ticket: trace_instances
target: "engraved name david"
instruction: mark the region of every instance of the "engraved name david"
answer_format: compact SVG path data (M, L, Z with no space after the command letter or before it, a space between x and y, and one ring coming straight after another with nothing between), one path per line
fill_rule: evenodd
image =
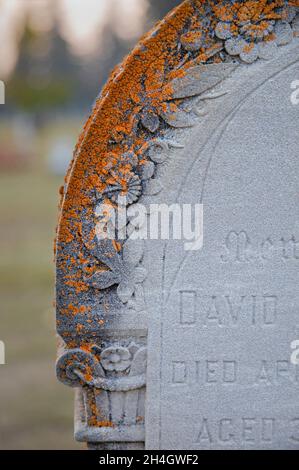
M214 326L230 326L234 327L243 326L249 326L272 327L276 325L278 321L279 313L278 306L279 300L276 295L255 293L246 295L240 295L222 294L201 296L196 290L181 290L179 293L179 324L182 326L188 326L199 325L203 327Z

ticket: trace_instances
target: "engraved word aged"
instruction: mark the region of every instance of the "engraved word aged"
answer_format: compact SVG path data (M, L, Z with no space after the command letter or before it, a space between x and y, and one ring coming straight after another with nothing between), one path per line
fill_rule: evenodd
M275 426L276 422L275 418L271 418L267 417L259 418L252 416L246 416L238 419L227 417L223 418L216 422L211 422L208 418L203 418L201 422L196 442L198 444L211 444L215 443L226 444L233 443L237 441L243 444L248 443L253 445L259 443L269 443L273 442L275 435Z

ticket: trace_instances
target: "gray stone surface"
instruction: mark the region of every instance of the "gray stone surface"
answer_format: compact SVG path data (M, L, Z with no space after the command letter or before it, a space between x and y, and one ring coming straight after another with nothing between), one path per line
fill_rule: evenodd
M57 375L62 382L76 388L75 437L89 443L90 449L299 449L299 368L291 363L291 343L299 333L299 269L299 223L298 218L299 170L298 147L299 107L291 103L292 83L299 78L299 31L298 10L288 3L267 5L244 26L241 16L228 21L214 1L203 3L189 0L156 28L116 73L98 103L79 143L65 189L57 246L57 327L62 340L57 363ZM123 191L128 195L127 206L132 211L135 203L150 204L204 204L204 247L198 251L186 251L184 240L108 241L97 238L98 206L107 199L111 208ZM224 12L229 13L231 8L246 8L246 2L223 0ZM133 223L128 217L125 226L130 234ZM261 33L255 22L267 27ZM172 35L175 24L180 24L177 34ZM139 92L132 93L131 79ZM205 40L200 31L207 24ZM102 139L104 123L108 129Z
M146 281L147 302L149 313L149 348L147 392L146 443L147 448L174 449L299 449L299 369L290 362L290 345L298 333L299 316L299 207L298 203L299 177L298 140L299 108L290 103L291 82L299 75L298 43L294 43L270 62L258 62L253 66L244 66L220 86L228 93L214 103L207 122L193 129L184 148L168 166L163 183L168 190L158 196L164 201L202 202L204 206L204 243L201 252L184 252L179 242L169 242L164 246L148 248L145 264L150 273Z

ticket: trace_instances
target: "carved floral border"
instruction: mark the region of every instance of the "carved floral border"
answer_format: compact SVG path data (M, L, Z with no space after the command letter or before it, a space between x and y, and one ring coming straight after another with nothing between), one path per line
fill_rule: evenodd
M177 49L184 49L187 54L176 70L184 72L180 78L175 78L165 83L162 79L157 88L162 96L167 96L166 101L152 102L150 96L137 116L137 126L136 133L147 131L148 137L142 149L134 149L134 144L130 150L116 157L112 154L106 158L111 162L107 166L109 183L101 194L97 194L95 206L105 201L114 204L119 196L126 195L127 203L133 208L141 196L157 196L164 187L157 176L157 167L166 162L172 150L185 147L182 142L166 137L168 129L174 131L193 127L199 119L207 114L207 101L218 96L208 93L233 72L241 62L252 63L258 59L271 60L277 53L278 47L289 44L295 35L299 34L299 7L288 5L295 2L271 2L272 6L269 10L269 1L257 2L258 8L247 13L247 18L243 19L250 2L244 2L223 2L223 4L233 3L239 16L235 17L229 15L217 23L214 36L222 41L215 42L208 52L208 59L221 55L223 62L204 65L188 66L195 60L192 54L200 52L203 46L203 32L198 29L189 31L181 35ZM120 253L114 249L112 242L97 242L93 237L93 241L97 246L97 250L90 250L90 220L84 221L83 242L92 255L108 268L84 277L84 282L93 288L101 290L117 285L117 293L120 300L131 308L142 310L144 306L141 286L147 274L141 266L144 246L142 241L125 241ZM116 129L111 138L112 143L123 143L125 147L131 136L121 135ZM123 169L128 167L131 169L125 173L125 186L119 182ZM128 221L127 232L130 233L134 229ZM107 257L106 252L114 252L114 257ZM215 12L220 12L219 5ZM171 89L171 95L166 91ZM107 182L107 173L104 178Z
M80 216L79 231L83 244L84 255L80 261L84 275L79 281L81 288L74 293L84 302L89 289L106 290L116 287L117 295L122 305L139 310L145 309L142 284L148 272L142 267L144 248L143 241L97 241L93 215L98 204L104 201L114 205L118 195L125 195L129 206L133 207L142 196L157 196L163 188L158 176L158 168L167 162L173 150L183 148L184 144L180 140L181 130L191 128L208 113L208 100L222 96L212 91L242 63L250 64L258 59L267 60L274 58L278 48L291 42L294 36L299 36L299 1L236 1L204 2L190 1L185 3L190 7L190 13L178 35L175 52L181 59L174 69L160 73L168 67L159 67L154 77L154 90L144 78L143 89L143 98L131 109L132 115L126 117L130 122L131 133L127 133L118 125L112 130L109 139L109 151L104 157L104 170L96 176L91 209L87 203ZM125 367L129 358L127 349L111 345L99 361L94 347L86 351L72 346L71 339L67 341L68 349L60 357L57 364L57 375L60 380L68 385L113 391L128 391L145 386L145 372L146 362L145 349L139 353L144 365L139 365L138 374L129 372L125 377L107 377L109 367L109 354L120 356L119 367ZM58 281L63 280L58 290L58 304L59 314L63 314L60 299L68 295L65 279L68 275L62 275L59 256L72 245L73 236L67 230L62 234L64 227L60 227L58 242L60 251L58 257ZM64 214L69 183L73 177L73 170L77 163L76 157L66 180L66 193L63 197L62 210ZM77 147L77 159L91 125L90 119ZM111 81L115 80L122 71L121 67L114 72ZM85 315L85 308L74 306L74 310ZM103 92L101 99L109 92L109 86Z
M204 6L197 10L197 1L186 2L192 4L197 12L187 23L187 27L178 37L177 50L181 60L176 67L163 75L160 68L155 76L155 85L154 90L144 82L144 99L138 109L132 109L132 134L125 134L121 128L113 128L109 139L111 152L104 156L105 171L98 175L100 183L95 187L92 210L82 211L82 224L81 235L85 251L90 258L82 263L83 275L81 283L90 289L105 290L117 286L117 296L126 307L144 310L142 284L147 274L141 264L144 252L144 243L140 241L113 242L108 240L99 242L95 234L95 221L91 215L102 201L114 205L118 195L125 195L132 209L141 196L156 196L163 190L162 184L157 175L159 166L165 164L173 149L184 147L178 131L192 127L208 113L207 104L210 98L215 98L215 94L210 95L210 91L222 82L243 61L248 63L260 59L268 60L275 56L278 47L288 44L294 36L299 35L299 1L224 1L218 2L203 2ZM140 146L135 144L141 140L145 143ZM132 230L129 222L128 233Z

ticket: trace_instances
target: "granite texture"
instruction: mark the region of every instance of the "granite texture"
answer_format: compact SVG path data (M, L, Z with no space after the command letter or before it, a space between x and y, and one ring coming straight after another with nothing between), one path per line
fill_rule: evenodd
M200 449L205 448L295 448L299 445L299 407L297 397L299 374L289 362L290 346L297 325L298 297L295 285L298 280L298 147L297 140L299 111L290 101L291 83L299 76L298 63L299 40L298 1L208 1L195 1L185 1L150 33L115 71L99 98L79 140L62 194L56 254L57 266L57 330L61 338L56 374L61 381L76 388L76 439L89 442L90 448ZM135 243L129 240L99 241L96 236L97 206L104 201L113 207L118 195L125 195L130 208L136 203L202 203L204 207L204 245L200 252L188 254L180 241L150 241Z

